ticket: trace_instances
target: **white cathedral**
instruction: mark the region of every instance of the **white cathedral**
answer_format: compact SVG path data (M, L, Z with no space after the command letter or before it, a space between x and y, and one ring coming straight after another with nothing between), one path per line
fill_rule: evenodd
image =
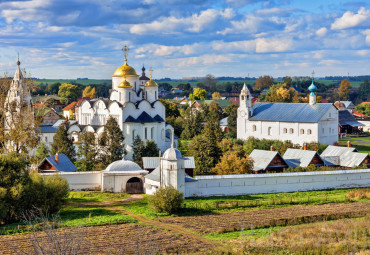
M158 99L158 85L152 78L152 68L150 78L145 76L145 69L143 66L141 78L137 73L136 70L127 63L127 58L128 48L125 46L123 50L125 58L122 66L116 69L112 76L112 87L109 98L99 98L83 101L78 109L78 114L76 114L76 121L71 120L67 121L61 120L57 121L54 125L40 125L40 138L49 148L53 142L53 138L59 126L63 123L68 123L67 127L69 136L74 142L78 142L78 134L85 130L86 131L95 133L96 137L100 136L104 130L104 126L110 115L114 117L117 121L124 135L124 142L127 153L126 158L131 159L133 152L132 147L134 138L138 135L144 142L152 139L163 152L170 147L173 142L176 146L173 127L165 121L165 107ZM18 66L12 84L8 93L6 102L23 100L32 107L32 103L29 90L22 76L20 68L20 63L18 60L17 64Z
M260 139L274 139L284 141L289 140L294 144L304 145L304 143L317 142L323 143L331 145L338 141L338 112L334 105L329 103L316 103L316 96L315 92L317 89L312 79L312 83L309 88L311 92L309 96L309 103L263 103L257 102L252 107L252 96L245 83L240 94L240 104L237 114L237 138L244 140L253 137Z

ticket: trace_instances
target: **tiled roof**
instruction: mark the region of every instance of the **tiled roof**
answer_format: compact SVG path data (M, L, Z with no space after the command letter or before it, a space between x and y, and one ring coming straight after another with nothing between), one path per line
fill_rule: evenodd
M338 110L339 121L339 125L343 126L348 125L353 127L364 126L362 123L358 122L348 110Z
M316 151L295 149L289 148L288 148L283 157L286 162L288 163L289 167L291 167L295 168L299 166L304 167L308 167L310 163L315 156L316 155L320 157L317 153Z
M74 108L77 104L77 102L73 102L71 103L62 109L64 111L68 111Z
M74 172L78 170L77 168L70 160L65 154L61 154L59 155L58 156L58 164L57 161L56 163L55 156L51 156L47 157L43 160L39 166L40 168L42 164L43 164L45 160L49 162L57 171L62 172Z
M256 103L253 107L253 116L248 120L257 121L269 121L292 122L313 123L317 123L322 117L332 106L332 104L323 104L321 103L312 105L305 103Z

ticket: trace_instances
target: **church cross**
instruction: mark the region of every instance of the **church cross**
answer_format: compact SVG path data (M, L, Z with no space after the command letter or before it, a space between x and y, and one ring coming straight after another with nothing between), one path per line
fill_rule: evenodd
M312 76L312 81L314 78L315 73L313 69Z
M127 58L129 49L126 44L122 49L123 52L125 57L125 62L127 62Z
M150 78L152 81L152 76L153 70L151 66L149 70L150 74Z

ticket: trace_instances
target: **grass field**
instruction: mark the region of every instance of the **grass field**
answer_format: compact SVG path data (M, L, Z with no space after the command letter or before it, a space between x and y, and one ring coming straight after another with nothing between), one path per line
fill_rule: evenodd
M359 152L364 153L370 153L370 137L351 137L350 140L353 148L354 146ZM339 145L343 146L347 146L347 143L348 139L339 139ZM367 144L364 143L360 144L358 143L362 141L365 142L367 142Z
M129 195L125 193L103 193L99 191L71 191L69 195L68 202L72 203L75 202L93 202L109 200L118 200L123 199L128 197Z

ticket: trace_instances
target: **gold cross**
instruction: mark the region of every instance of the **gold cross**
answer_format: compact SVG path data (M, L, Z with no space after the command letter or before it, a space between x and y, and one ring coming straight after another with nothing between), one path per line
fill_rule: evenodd
M150 78L152 81L152 76L153 70L151 66L149 70L150 74Z
M127 58L129 49L126 44L122 49L122 50L124 53L125 58L125 62L127 62Z
M312 79L314 79L314 78L315 73L313 69L312 75Z

